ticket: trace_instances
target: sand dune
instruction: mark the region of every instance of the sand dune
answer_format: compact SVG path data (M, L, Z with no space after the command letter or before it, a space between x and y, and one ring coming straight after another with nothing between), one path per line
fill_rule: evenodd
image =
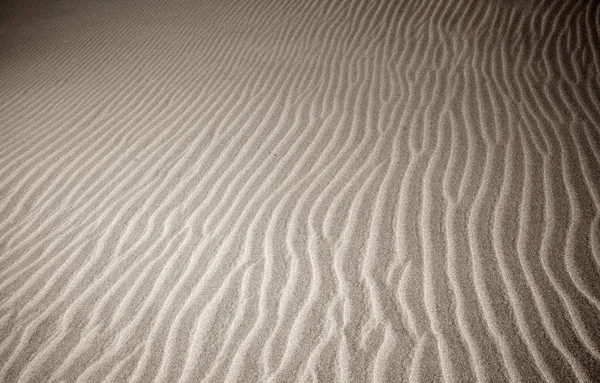
M0 15L0 380L4 382L198 382L402 382L571 382L600 381L600 8L595 1L314 1L185 1L165 2L9 2Z

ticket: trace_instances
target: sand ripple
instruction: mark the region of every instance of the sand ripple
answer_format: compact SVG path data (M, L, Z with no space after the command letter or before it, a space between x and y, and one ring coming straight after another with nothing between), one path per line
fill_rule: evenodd
M600 375L600 8L595 1L367 1L276 1L78 2L65 0L36 6L10 2L0 15L0 376L2 382L130 381L322 382L470 382L594 382Z

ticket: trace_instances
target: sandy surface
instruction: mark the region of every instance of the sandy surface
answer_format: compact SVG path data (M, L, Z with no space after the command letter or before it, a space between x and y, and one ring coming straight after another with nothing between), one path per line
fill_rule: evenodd
M600 380L600 5L594 1L370 1L364 0L214 1L12 1L0 11L0 382L201 382L435 382L586 382Z

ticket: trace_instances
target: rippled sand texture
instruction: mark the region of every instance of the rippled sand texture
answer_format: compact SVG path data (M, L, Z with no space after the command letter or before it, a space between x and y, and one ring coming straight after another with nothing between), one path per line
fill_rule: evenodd
M362 0L214 1L47 3L52 5L11 4L1 12L0 63L0 382L199 382L435 382L548 382L598 381L600 372L600 6L595 1L372 1Z

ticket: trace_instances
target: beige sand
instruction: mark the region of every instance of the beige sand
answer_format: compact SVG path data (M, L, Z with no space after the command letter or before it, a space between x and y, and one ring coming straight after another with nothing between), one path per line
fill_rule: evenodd
M594 1L369 1L365 0L303 1L221 0L197 1L13 1L1 11L0 44L0 382L201 382L339 382L600 381L600 6Z

